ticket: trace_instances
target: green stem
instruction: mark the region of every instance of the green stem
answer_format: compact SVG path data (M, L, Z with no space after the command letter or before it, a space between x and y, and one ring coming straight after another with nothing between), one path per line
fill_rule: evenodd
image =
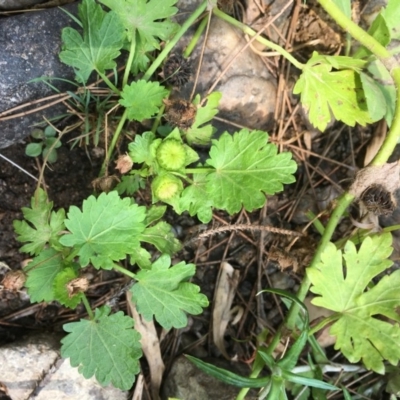
M255 40L256 40L265 46L270 48L274 50L283 56L297 68L301 70L303 69L305 65L301 63L288 52L280 46L272 42L265 38L258 35ZM246 25L240 22L226 14L217 8L214 8L213 11L214 15L236 27L243 31L246 35L247 34L252 37L257 35L257 33Z
M136 47L136 32L133 38L132 39L129 54L127 62L125 68L124 75L122 83L122 88L127 84L129 75L131 70L131 68L133 61L135 53Z
M123 274L128 276L133 279L136 279L136 275L130 271L116 264L114 265L114 269L122 273Z
M94 315L89 303L89 302L85 294L82 294L82 301L89 316L90 320L92 320L94 319Z
M120 91L109 79L104 73L99 73L101 72L97 71L100 76L109 87L110 88L117 94L120 95Z
M171 41L167 43L163 50L153 62L144 75L142 79L147 80L151 79L150 78L170 52L180 39L201 14L206 10L207 5L207 1L204 1L191 15L184 23Z
M337 7L334 1L330 0L318 0L319 3L325 10L335 21L335 23L344 29L344 31L349 33L350 35L374 54L379 58L382 59L390 58L390 52L375 39L371 36L363 29L356 24L341 11L339 7ZM393 68L391 67L387 69L390 71Z
M189 168L185 169L185 173L188 174L205 174L210 173L215 171L215 169L214 168L200 167L198 168Z
M207 25L208 20L207 16L202 19L202 20L197 29L191 40L185 50L183 54L183 58L187 58L190 56L198 42L203 32Z
M400 136L400 67L397 67L392 70L391 75L393 79L396 89L396 104L394 116L390 129L379 151L371 163L371 165L379 166L385 164L393 152L399 140Z
M121 132L123 128L123 126L127 118L127 110L126 108L121 118L114 134L113 137L112 141L108 149L107 155L104 160L101 168L99 176L104 176L105 173L108 166L111 155L114 149Z

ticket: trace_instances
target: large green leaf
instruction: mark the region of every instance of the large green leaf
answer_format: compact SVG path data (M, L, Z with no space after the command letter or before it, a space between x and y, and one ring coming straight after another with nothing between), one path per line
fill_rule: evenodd
M332 325L330 333L337 337L335 348L340 349L351 362L363 361L366 367L380 373L384 373L385 368L382 360L386 360L395 365L400 359L400 330L399 326L400 318L396 311L400 304L400 293L398 289L400 284L400 271L396 271L380 280L372 289L368 290L368 286L375 277L387 269L393 263L388 258L392 251L392 240L389 232L384 234L366 238L358 251L351 241L347 242L343 253L330 243L322 254L320 262L314 267L307 270L307 274L312 283L311 291L318 295L313 301L314 304L337 312L337 321ZM343 266L342 256L345 262Z

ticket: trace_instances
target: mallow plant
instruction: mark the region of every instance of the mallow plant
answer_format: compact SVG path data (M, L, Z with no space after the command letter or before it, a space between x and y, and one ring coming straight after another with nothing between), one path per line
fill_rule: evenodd
M158 72L184 33L201 17L221 18L253 37L257 32L222 12L213 1L203 1L180 27L170 19L177 13L176 0L99 0L82 0L75 21L80 28L65 27L62 32L63 47L60 56L61 61L74 68L77 82L84 86L95 72L117 98L115 108L118 119L99 177L107 177L115 146L128 121L142 122L155 117L153 128L135 136L127 146L127 154L116 162L123 175L116 188L84 200L81 208L73 205L67 210L55 210L43 189L37 189L29 207L23 208L23 221L13 221L18 240L23 243L21 250L33 258L24 269L27 290L32 302L56 301L72 309L83 302L88 318L63 325L67 334L62 341L61 353L87 378L94 376L103 385L111 384L123 390L132 388L142 355L139 334L135 329L133 319L121 312L112 313L110 307L103 306L93 310L85 293L89 286L85 273L86 268L114 270L129 277L133 283L128 293L140 314L147 320L154 320L164 328L181 328L187 325L187 314L198 315L208 306L208 300L191 280L196 270L195 265L183 261L172 265L172 258L182 247L163 218L167 205L178 214L185 212L205 223L211 221L213 209L223 210L231 215L241 210L253 211L264 206L268 196L284 190L285 186L294 182L297 165L289 152L279 153L276 145L270 142L268 133L258 130L242 129L232 134L225 132L215 138L211 121L217 112L221 94L215 91L203 99L199 96L178 106L189 116L183 125L165 114L170 106L168 79L163 84L157 80ZM390 0L367 33L350 20L349 1L319 0L321 6L360 43L359 51L351 56L333 56L314 53L306 63L302 63L278 45L260 36L255 39L279 53L301 71L294 88L312 124L323 132L333 118L350 126L369 124L385 118L390 127L386 140L370 166L333 205L330 219L324 229L319 246L302 282L297 298L292 296L287 317L268 347L260 346L251 378L230 378L228 382L243 387L264 387L264 395L274 399L285 398L285 382L303 384L325 390L334 390L333 386L310 378L305 380L292 372L305 345L314 335L303 312L301 329L287 355L280 360L273 360L272 353L285 331L294 332L299 323L299 309L309 289L316 294L315 304L334 311L334 316L321 324L332 322L331 332L337 337L336 346L351 362L363 362L366 368L385 373L385 362L396 364L400 357L397 341L400 331L396 309L400 304L400 274L394 272L371 288L371 281L390 266L391 234L363 235L364 240L358 248L351 237L340 246L333 244L331 238L347 207L373 184L380 184L391 194L398 186L398 173L388 174L386 163L400 136L398 89L400 82L400 69L392 52L386 49L400 34L398 19L400 4L397 0ZM145 206L136 204L133 194L141 188L151 192L152 204ZM187 65L183 58L171 75L187 74ZM126 66L121 77L116 72L117 62L122 56ZM265 365L272 371L268 379L257 377ZM197 146L208 147L208 155L200 159ZM227 375L196 363L223 380ZM169 123L162 126L163 115ZM238 398L244 398L244 388Z

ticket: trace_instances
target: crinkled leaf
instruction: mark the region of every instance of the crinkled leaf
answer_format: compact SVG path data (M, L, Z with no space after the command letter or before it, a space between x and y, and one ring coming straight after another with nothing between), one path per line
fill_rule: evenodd
M372 289L367 290L368 285L374 277L386 270L393 263L388 258L392 251L392 239L390 233L365 238L358 252L351 241L347 242L343 253L330 243L322 253L320 262L314 267L306 271L313 285L311 291L318 295L313 301L314 304L334 311L338 314L338 320L332 325L330 333L337 337L335 348L340 350L351 362L363 361L367 368L384 374L385 368L382 360L387 360L396 365L400 358L400 348L398 344L400 339L399 316L396 311L400 305L400 293L398 289L400 282L400 271L396 271L389 276L384 276ZM342 263L342 255L345 262L345 270Z
M150 166L154 162L155 158L155 154L151 150L151 146L155 139L154 133L150 132L145 132L141 135L136 135L134 141L134 142L129 143L128 147L129 151L129 155L134 163L145 163Z
M78 292L72 295L68 294L67 285L73 280L78 278L78 274L75 268L67 267L57 274L54 280L53 285L53 291L55 300L64 305L74 310L81 301L82 297L82 292Z
M288 184L295 181L293 174L296 170L296 164L291 158L291 153L277 153L277 148L274 144L268 143L268 134L261 131L250 131L243 129L233 135L225 133L218 140L214 140L210 152L210 157L205 164L211 166L216 170L207 175L206 193L213 202L214 207L225 210L232 214L238 212L242 206L249 211L262 207L265 203L265 194L273 194L283 190L283 184Z
M203 294L199 293L199 287L186 281L194 275L195 269L194 264L186 264L182 262L170 268L171 260L169 255L162 255L152 266L151 270L143 270L138 272L136 276L137 282L130 290L132 293L132 299L137 305L138 312L142 314L146 320L151 320L154 314L156 320L166 329L175 328L181 328L187 326L187 319L186 312L196 315L202 313L202 308L208 306L208 300Z
M51 246L57 249L61 249L59 242L60 232L65 229L64 221L65 217L65 213L62 208L56 212L52 212L53 203L48 201L47 195L42 189L38 189L31 200L31 208L22 207L22 210L25 220L21 221L16 220L12 223L17 234L17 240L21 242L27 242L19 250L34 255L38 255L44 248L48 242Z
M31 302L39 302L44 301L49 302L54 300L54 295L53 286L54 280L57 275L63 268L62 254L51 248L44 250L27 265L24 270L27 272L27 279L25 283Z
M214 92L207 96L207 100L204 106L198 108L196 114L195 120L192 126L187 130L186 134L187 140L189 144L196 144L205 145L210 143L211 137L214 131L214 129L211 124L204 125L211 121L218 112L218 108L219 102L223 94L219 92ZM194 101L194 105L199 105L201 96L197 95Z
M69 334L61 340L62 344L61 351L63 358L70 358L70 362L73 367L79 367L79 371L86 379L94 375L100 384L104 386L110 384L122 390L130 390L135 380L135 375L140 371L139 360L142 355L139 333L133 329L134 323L133 319L120 312L110 315L110 308L106 306L95 310L95 316L93 320L83 320L66 324L62 327Z
M158 39L167 40L173 33L178 25L170 21L170 17L177 13L178 9L174 6L177 0L149 0L151 1L143 0L99 0L104 4L118 14L122 22L122 26L128 31L128 37L130 41L134 40L137 32L142 43L148 43L155 48L159 49L159 44Z
M83 26L83 38L79 32L72 28L64 28L62 33L63 49L60 54L61 61L77 69L77 81L85 83L93 70L104 73L106 69L113 69L116 65L114 59L119 56L125 35L125 31L120 19L115 12L104 12L100 5L96 4L94 0L84 0L80 6L78 14Z
M142 234L140 234L139 239L140 241L153 244L161 253L165 253L171 255L177 252L181 249L181 245L178 239L175 238L174 234L170 225L164 221L159 221L156 225L146 228Z
M345 69L337 71L332 71L332 59L329 63L324 61L315 51L313 56L309 61L304 69L293 90L294 94L301 94L301 102L309 117L311 123L323 132L332 118L331 112L335 118L350 126L353 126L358 123L363 126L374 121L370 117L367 107L367 104L358 73L353 69ZM319 63L315 63L315 59L318 59Z
M179 205L174 210L180 214L185 211L188 211L191 216L197 215L197 216L201 222L206 223L210 222L212 218L212 211L213 203L207 192L207 182L205 174L195 174L193 177L193 183L189 186L184 189L179 200Z
M140 122L151 117L158 112L160 107L161 107L163 98L168 95L168 91L157 82L147 82L144 80L140 80L125 86L121 94L122 98L118 102L127 108L128 118L130 120L136 120Z
M136 264L142 269L151 269L151 264L152 266L151 259L151 255L147 250L142 247L141 247L137 249L137 251L132 254L130 258L130 262L132 265Z
M115 190L107 194L103 193L96 199L93 195L83 202L82 211L74 206L70 207L65 224L71 233L62 237L59 241L64 245L79 248L80 266L84 267L90 263L97 268L113 269L113 261L117 261L125 258L127 254L133 254L139 246L139 236L144 230L145 208L132 204L129 198L121 199Z
M115 188L119 195L123 195L121 194L125 193L128 195L130 195L134 194L137 190L145 188L146 183L145 182L145 181L140 175L136 173L131 173L133 174L125 175L121 176L121 181L119 182Z

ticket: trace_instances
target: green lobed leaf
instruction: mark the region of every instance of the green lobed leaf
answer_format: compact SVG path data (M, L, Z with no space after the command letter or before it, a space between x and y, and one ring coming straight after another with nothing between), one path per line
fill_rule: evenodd
M91 196L83 202L82 211L74 205L70 207L65 224L71 233L62 237L60 241L63 245L74 247L79 250L80 263L83 268L91 262L95 268L112 269L114 262L125 258L127 254L133 254L139 247L139 236L144 230L145 208L132 204L129 198L121 199L115 190L107 194L103 193L97 198Z
M180 214L185 211L189 212L190 216L196 215L201 222L206 223L210 222L212 218L212 211L213 203L207 192L207 182L205 174L194 174L192 184L186 187L181 194L178 206L173 209Z
M142 247L140 247L135 253L131 255L130 260L131 265L137 264L141 269L151 269L152 264L151 261L151 255L147 250Z
M225 210L231 214L238 212L242 206L248 211L260 208L266 203L265 194L271 195L283 190L283 184L288 184L296 181L292 174L296 171L297 165L292 159L291 153L277 153L277 148L274 144L268 143L268 134L261 131L250 131L243 129L232 136L228 133L224 133L218 140L214 140L209 153L211 158L206 160L206 164L216 169L207 175L206 192L208 198L212 200L214 207Z
M145 132L141 135L136 135L133 142L129 143L128 147L129 151L129 155L134 163L145 163L150 167L155 161L155 153L152 152L151 147L152 144L155 140L155 136L153 132ZM158 141L161 142L161 140Z
M343 254L331 242L326 248L322 255L319 263L313 268L307 269L307 274L313 285L311 291L319 296L312 301L315 305L335 311L338 315L338 320L332 325L330 333L337 337L335 348L340 350L351 362L363 361L367 368L384 374L385 368L382 360L386 360L395 365L400 358L400 348L398 344L400 339L399 316L396 311L400 305L400 294L398 288L400 284L400 271L396 271L380 280L372 289L366 290L372 279L390 267L392 263L388 258L392 252L390 232L366 238L358 251L351 241L346 242ZM345 271L342 262L342 255L345 262Z
M177 25L168 19L172 16L177 13L178 9L174 6L177 0L165 0L161 1L157 0L99 0L105 5L116 12L119 16L121 20L123 28L127 30L128 38L131 41L135 40L136 31L142 44L148 43L155 48L160 48L158 39L165 40L169 39L176 29Z
M95 310L94 320L83 320L63 325L64 330L70 333L61 340L62 345L61 350L62 357L70 359L71 366L79 368L79 372L87 379L94 375L100 384L104 386L110 384L122 390L130 390L135 380L135 376L140 370L139 360L142 355L139 333L133 329L134 323L133 319L128 316L124 316L121 311L111 315L109 307L105 306Z
M331 112L335 118L350 126L354 126L357 123L363 126L373 121L369 114L366 101L359 76L354 68L343 69L336 71L332 71L332 59L323 60L315 51L312 58L307 63L293 90L293 94L301 94L301 101L304 108L308 114L311 123L323 132L332 118ZM338 66L342 68L340 59Z
M27 265L24 269L27 274L27 279L24 286L28 289L31 303L44 301L49 302L55 300L53 288L54 280L58 273L63 270L63 261L61 253L51 248L43 250L40 254L27 264Z
M72 28L68 27L63 29L62 33L63 49L60 54L60 58L62 62L77 69L77 81L86 83L92 71L95 70L100 73L104 73L106 69L113 69L116 65L114 59L119 56L125 35L125 30L118 15L114 12L104 12L101 7L93 0L84 0L80 6L78 14L83 26L83 38L79 32Z
M138 272L136 276L137 283L129 290L132 292L132 299L137 305L138 312L142 314L146 320L151 320L153 315L163 328L168 329L172 327L177 328L181 328L187 326L187 319L186 312L196 315L202 313L202 308L208 307L208 300L203 294L199 293L199 287L186 281L195 274L195 265L182 262L170 267L171 260L169 255L164 254L153 264L150 270L143 270Z
M218 92L213 92L207 96L205 105L197 108L196 116L193 125L187 130L186 135L187 140L189 144L193 144L206 145L210 143L211 137L214 132L214 129L211 124L204 125L211 121L218 112L218 106L223 93ZM200 102L200 95L197 95L193 103L198 106Z
M31 208L22 207L22 210L25 220L21 221L15 220L13 224L17 236L17 240L21 242L27 242L19 250L34 255L38 255L45 247L48 243L56 249L61 250L59 242L60 232L65 229L64 221L65 217L65 213L62 208L56 212L52 212L53 203L48 201L47 196L43 189L38 189L35 193L31 200Z
M140 122L151 117L158 112L163 103L162 102L163 98L168 95L168 91L157 82L147 82L144 80L140 80L125 86L121 94L122 97L119 101L120 104L126 107L128 115L127 114L129 120L136 120Z
M174 234L170 225L164 221L159 221L156 225L146 228L143 233L140 234L139 239L142 242L150 243L154 245L161 253L172 255L179 251L182 247L178 239L175 238Z

